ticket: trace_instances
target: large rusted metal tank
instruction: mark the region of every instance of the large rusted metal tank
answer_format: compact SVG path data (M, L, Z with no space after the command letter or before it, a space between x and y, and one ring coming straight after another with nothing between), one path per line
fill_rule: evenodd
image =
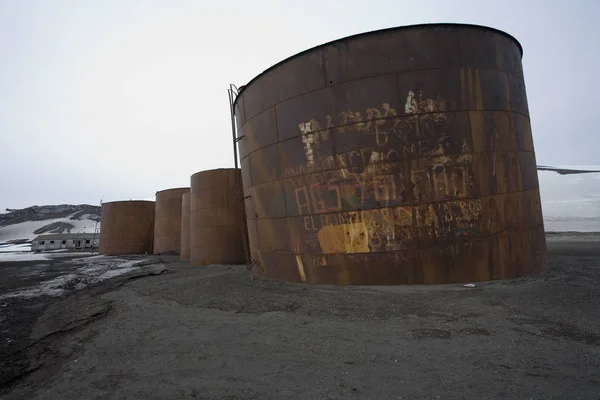
M195 265L222 264L245 264L242 230L243 212L241 178L240 169L228 168L210 170L199 172L191 176L190 209L190 231L191 263Z
M99 253L107 255L119 255L152 253L153 249L155 206L155 201L117 201L103 203L101 214L101 223Z
M241 89L235 101L235 108L251 257L259 263L253 270L267 277L299 282L338 284L434 284L502 279L540 271L546 267L546 248L533 143L521 61L523 49L514 37L492 28L458 24L430 24L382 30L345 38L304 51L266 70Z
M183 194L181 204L181 241L180 260L190 261L190 194L189 190Z
M176 188L156 192L155 224L154 229L154 254L163 254L172 253L179 254L181 249L181 226L182 204L182 197L185 193L189 193L190 188Z

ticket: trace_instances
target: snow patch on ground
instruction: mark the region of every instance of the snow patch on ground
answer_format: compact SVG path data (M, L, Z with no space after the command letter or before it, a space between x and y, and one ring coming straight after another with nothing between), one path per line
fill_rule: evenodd
M34 221L29 221L0 227L0 242L5 242L11 240L23 239L32 240L38 235L33 232L49 224L60 222L70 224L74 226L69 233L94 233L96 226L96 221L88 219L76 220L69 219L69 217L61 218ZM49 232L43 233L48 234Z
M49 260L48 256L43 254L38 253L20 252L15 252L11 253L0 253L0 262L19 262L32 261Z
M48 296L60 296L65 293L65 286L77 278L77 274L67 274L41 283L37 286L33 287L25 288L21 290L5 294L0 297L0 299L15 298L15 297L26 298L31 298L45 295Z
M41 283L41 284L35 287L31 287L27 288L0 296L0 299L13 298L15 297L28 298L36 297L44 295L53 296L59 296L63 294L65 290L64 287L72 280L76 278L76 274L67 274Z
M14 244L10 243L3 243L1 244L0 245L0 253L5 252L30 252L31 250L31 243Z
M36 286L26 287L14 292L8 293L0 296L0 300L2 299L19 297L22 298L29 298L41 296L61 296L68 291L74 290L79 290L102 281L122 275L146 267L154 267L151 265L147 265L146 260L127 260L122 258L99 255L90 257L79 258L65 261L65 263L73 265L73 270L65 274L40 283Z

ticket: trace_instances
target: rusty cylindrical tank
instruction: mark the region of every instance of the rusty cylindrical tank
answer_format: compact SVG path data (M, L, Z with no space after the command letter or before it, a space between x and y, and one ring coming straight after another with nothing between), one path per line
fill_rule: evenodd
M253 269L267 277L300 282L338 284L434 284L502 279L539 271L546 267L546 249L535 158L521 61L523 49L514 37L492 28L458 24L431 24L388 29L345 38L302 52L270 68L242 88L235 102L235 107L251 256L260 266Z
M154 254L174 253L179 254L181 247L181 226L182 204L182 197L184 193L189 193L190 188L176 188L156 192L155 224L154 229Z
M107 255L119 255L152 253L153 248L155 205L155 201L116 201L103 203L101 214L101 223L99 253Z
M188 191L182 195L181 206L181 241L180 260L190 261L190 192Z
M243 215L241 197L242 193L240 169L232 168L226 169L216 169L199 172L191 176L190 209L190 235L191 263L195 265L222 264L245 264L242 231L240 227L243 221Z

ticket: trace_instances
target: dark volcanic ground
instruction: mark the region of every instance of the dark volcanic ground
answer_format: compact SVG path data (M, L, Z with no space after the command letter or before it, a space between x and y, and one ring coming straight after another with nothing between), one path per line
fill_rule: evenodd
M68 263L68 259L39 261L0 263L0 358L2 362L0 366L0 388L20 376L28 370L29 361L23 352L24 347L29 344L28 338L32 325L43 312L49 303L55 301L55 297L45 296L19 297L3 297L22 288L29 287L34 287L64 275L77 267Z
M96 291L114 287L132 276L137 276L143 272L152 272L153 268L141 271L139 268L149 264L140 257L114 258L89 255L61 253L54 253L48 257L57 257L49 260L18 262L0 262L0 361L0 395L12 383L39 366L31 363L26 352L40 342L42 337L30 338L32 327L38 318L42 315L49 305L54 304L80 290L92 286ZM113 275L121 277L111 282L97 286Z
M600 243L596 237L561 237L549 239L549 269L542 276L479 284L473 289L458 285L436 286L366 287L311 286L263 280L250 280L244 267L232 266L192 267L171 257L163 257L168 273L142 279L109 281L64 298L39 298L38 303L17 305L26 311L21 319L12 318L23 338L16 340L25 348L20 354L29 360L12 359L13 365L26 365L29 372L12 387L7 399L392 399L600 399ZM0 283L14 275L1 268ZM149 256L150 263L161 261Z

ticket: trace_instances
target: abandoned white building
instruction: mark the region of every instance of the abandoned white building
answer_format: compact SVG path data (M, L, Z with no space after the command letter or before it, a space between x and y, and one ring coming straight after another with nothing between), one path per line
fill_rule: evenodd
M98 248L100 235L92 233L78 233L74 234L51 234L39 235L33 239L31 248L34 252L54 250L65 249L89 249Z

